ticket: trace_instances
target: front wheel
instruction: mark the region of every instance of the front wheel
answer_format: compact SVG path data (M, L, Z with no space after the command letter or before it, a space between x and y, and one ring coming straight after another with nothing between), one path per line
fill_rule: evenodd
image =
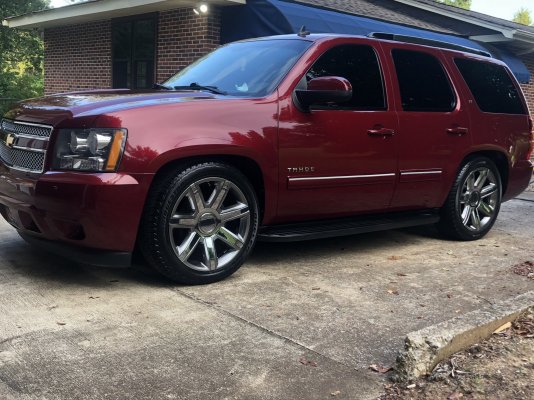
M192 166L174 175L170 175L156 183L146 204L140 235L140 247L147 261L159 272L177 282L189 284L203 284L218 281L234 273L243 263L253 246L256 236L259 221L257 199L254 191L247 179L234 167L218 163L205 163Z
M502 193L502 182L500 174L494 163L488 159L481 156L465 163L458 174L444 206L441 211L441 219L438 225L439 230L449 237L460 240L475 240L481 238L489 232L496 220L500 209Z

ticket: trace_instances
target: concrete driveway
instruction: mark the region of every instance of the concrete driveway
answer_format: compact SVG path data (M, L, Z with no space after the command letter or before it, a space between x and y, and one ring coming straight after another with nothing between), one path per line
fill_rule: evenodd
M237 274L221 283L200 287L175 286L153 275L129 270L107 270L80 266L32 249L4 222L0 222L0 399L355 399L376 398L381 392L384 376L368 370L370 364L392 365L407 333L533 289L534 281L512 274L509 269L516 263L534 259L534 201L514 200L504 204L497 224L486 238L477 242L463 243L441 240L432 227L411 229L293 244L258 244L251 259Z

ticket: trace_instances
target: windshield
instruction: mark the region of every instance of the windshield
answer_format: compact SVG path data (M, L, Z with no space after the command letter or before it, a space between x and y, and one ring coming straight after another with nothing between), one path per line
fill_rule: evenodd
M249 97L260 97L270 94L277 86L281 80L304 52L311 44L311 42L297 39L293 40L263 40L232 43L220 48L200 59L165 82L164 85L170 88L180 87L181 89L190 86L194 89L198 89L202 86L216 89L224 94Z

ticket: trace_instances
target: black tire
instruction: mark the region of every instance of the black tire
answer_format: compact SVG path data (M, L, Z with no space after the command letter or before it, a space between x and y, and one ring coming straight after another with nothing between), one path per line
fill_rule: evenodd
M476 157L466 161L460 170L444 205L441 210L441 217L437 226L440 232L449 237L458 240L468 241L480 239L490 231L496 220L500 209L502 194L502 180L498 169L490 159L483 157ZM488 173L485 179L483 173Z
M254 246L259 223L258 201L250 183L240 171L230 165L214 162L209 162L191 166L177 172L171 173L159 178L152 186L146 203L139 234L139 246L143 255L151 266L165 276L176 282L186 284L208 284L224 279L238 270L244 262Z

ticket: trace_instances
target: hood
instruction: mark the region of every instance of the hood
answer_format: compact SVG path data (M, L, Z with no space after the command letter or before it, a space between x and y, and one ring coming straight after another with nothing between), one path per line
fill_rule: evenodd
M5 118L55 126L62 121L73 118L79 118L86 119L88 123L101 114L116 112L120 110L164 104L206 100L222 99L226 97L200 91L176 91L154 90L136 91L125 89L118 90L102 90L64 93L26 100L18 103L9 111L5 114Z

